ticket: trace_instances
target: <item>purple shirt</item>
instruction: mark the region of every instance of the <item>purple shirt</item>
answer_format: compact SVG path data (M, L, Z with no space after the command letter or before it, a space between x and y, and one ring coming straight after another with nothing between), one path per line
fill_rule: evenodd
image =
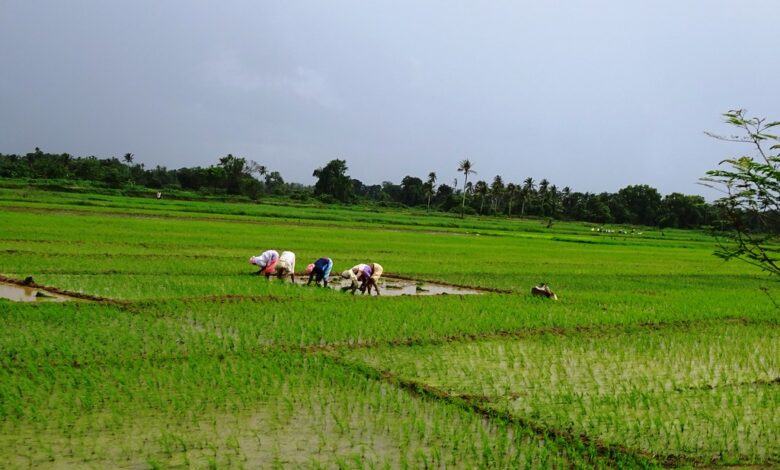
M361 272L367 277L371 277L372 273L373 275L373 271L372 269L369 265L365 265Z

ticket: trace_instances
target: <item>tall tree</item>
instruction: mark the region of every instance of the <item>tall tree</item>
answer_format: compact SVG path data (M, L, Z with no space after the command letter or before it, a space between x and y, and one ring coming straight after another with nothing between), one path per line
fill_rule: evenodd
M508 205L507 216L511 218L512 206L513 202L518 193L518 186L511 182L506 185L506 190Z
M425 193L425 189L424 184L420 178L411 176L405 176L401 183L401 202L408 206L415 206L420 204L424 201Z
M700 196L690 196L679 193L672 193L663 197L658 215L658 225L662 227L691 228L699 225L706 212L705 203L704 199Z
M462 219L464 216L466 193L465 189L468 181L468 175L477 173L473 170L473 164L469 159L465 159L460 162L458 167L458 171L464 173L464 189L462 198L461 217Z
M497 215L500 205L501 199L503 195L504 191L504 184L502 179L500 175L496 175L491 185L491 194L493 205L493 211L494 215Z
M257 162L253 160L249 160L246 162L247 172L250 174L257 174L260 178L264 178L268 174L268 170L266 166L262 165Z
M430 172L427 179L425 188L427 196L427 211L430 211L430 206L431 198L434 193L435 184L437 179L437 176L435 172Z
M269 173L266 171L264 174L265 185L265 189L268 193L273 194L281 195L285 193L285 182L281 174L277 171L273 171Z
M223 185L226 177L225 170L220 166L212 166L207 169L207 179L208 183L211 187L213 192L216 192L218 187Z
M480 208L479 212L482 216L483 210L484 202L489 192L489 189L485 181L479 180L475 185L474 189L475 193L479 196L480 200Z
M549 189L548 197L548 201L550 210L550 217L557 218L560 214L562 205L561 194L558 189L556 185L551 185Z
M657 218L657 213L661 203L661 196L656 189L646 185L631 185L618 190L617 197L621 203L624 205L628 212L627 216L630 223L646 225L655 225Z
M433 197L437 205L444 211L449 211L457 205L457 201L455 197L454 190L451 186L444 184L440 184L437 189L437 194Z
M569 216L574 204L576 204L576 202L572 196L572 192L570 188L566 185L561 192L561 209L564 214L564 217Z
M133 176L132 165L135 156L131 153L126 153L123 157L124 162L127 166L126 174L127 174L128 181L131 186L134 186L135 180Z
M314 193L316 196L327 195L341 202L350 202L353 198L353 187L351 179L347 174L348 167L345 160L333 159L324 167L314 170L313 176L319 179L315 184Z
M533 178L529 177L524 180L522 188L522 194L521 217L524 217L525 213L525 207L527 202L531 202L534 197L535 187L535 183Z
M245 175L248 176L248 172L246 166L246 159L234 157L231 153L219 160L219 164L225 172L226 178L226 189L229 194L241 194L241 181Z
M549 181L543 178L539 183L538 190L538 194L540 210L540 214L542 217L546 216L547 202L548 197Z

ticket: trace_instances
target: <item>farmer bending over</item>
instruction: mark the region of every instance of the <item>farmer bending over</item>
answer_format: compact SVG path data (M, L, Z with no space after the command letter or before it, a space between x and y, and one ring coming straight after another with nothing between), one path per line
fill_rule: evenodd
M295 282L294 275L296 258L294 253L290 251L283 251L277 263L276 268L276 274L279 279L281 279L285 277L289 274L291 278L292 282Z
M351 287L342 289L351 290L353 295L360 285L361 286L363 281L371 276L372 271L368 264L359 264L341 273L342 278L351 280Z
M359 288L364 295L367 291L370 296L372 285L378 295L380 295L377 283L383 272L383 267L377 263L371 263L369 264L360 264L342 273L342 277L347 278L352 280L351 290L353 294Z
M326 288L328 285L328 279L333 266L333 260L327 257L322 257L315 261L315 263L308 265L306 272L309 276L307 285L310 285L313 279L314 279L317 286L322 281Z
M276 265L279 259L279 255L277 251L273 250L268 250L257 256L253 256L249 259L249 263L257 266L260 268L256 275L264 274L267 278L275 272Z
M380 278L383 272L383 268L380 264L376 263L370 263L368 265L372 272L368 277L363 277L362 283L360 288L361 292L365 292L367 289L369 296L371 293L371 287L373 286L378 296L380 294L377 282Z

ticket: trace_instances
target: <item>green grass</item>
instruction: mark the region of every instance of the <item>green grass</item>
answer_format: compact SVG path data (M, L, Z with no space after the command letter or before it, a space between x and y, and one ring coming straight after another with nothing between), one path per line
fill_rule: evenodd
M780 406L780 387L775 383L780 376L780 329L776 323L746 324L723 323L689 328L604 330L588 334L538 335L515 340L457 343L433 346L382 348L345 353L346 360L362 362L410 381L421 382L455 395L477 397L489 407L537 422L553 429L563 429L574 434L582 433L608 443L639 449L655 455L680 455L706 462L716 453L725 462L758 463L769 461L780 462L780 416L775 412Z
M22 305L0 300L0 458L11 466L262 467L594 467L676 465L777 464L778 456L778 314L770 297L780 298L777 283L746 264L722 261L711 255L716 241L704 232L638 228L642 235L593 233L589 224L557 223L549 230L542 221L450 216L413 211L145 199L0 187L0 274L19 279L32 275L37 283L120 301ZM380 262L387 272L424 280L509 290L505 295L369 298L257 278L246 259L268 248L296 251L299 269L322 255L335 259L334 273L366 260ZM556 303L528 295L530 286L547 281L562 299Z
M520 427L505 423L487 421L460 408L427 400L419 400L389 385L362 377L320 358L281 353L268 353L251 357L191 357L184 361L162 361L152 358L121 364L99 364L56 368L56 372L13 370L15 385L29 391L42 390L46 395L44 403L37 404L35 392L24 394L14 417L3 421L0 450L21 466L39 466L54 461L67 465L80 462L95 466L135 466L154 461L166 467L181 465L205 466L211 458L222 466L250 468L297 465L337 466L343 461L346 465L407 466L515 466L517 462L534 462L538 465L564 465L585 461L572 446L542 439Z
M321 356L279 351L258 342L234 323L234 329L180 317L146 305L142 313L92 304L43 304L19 306L6 319L11 328L4 330L0 383L1 450L21 466L38 466L53 461L68 464L82 461L96 466L137 465L153 460L166 466L183 464L204 465L211 458L227 466L340 465L340 461L380 466L465 466L510 467L529 463L534 466L607 465L589 446L543 438L525 427L501 421L494 422L456 406L415 398L392 386L368 379Z

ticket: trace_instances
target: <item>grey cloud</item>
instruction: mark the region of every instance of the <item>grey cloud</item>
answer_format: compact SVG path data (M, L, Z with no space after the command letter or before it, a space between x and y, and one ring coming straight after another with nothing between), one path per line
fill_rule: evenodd
M483 180L499 174L511 182L530 176L584 191L613 191L628 184L648 183L663 191L704 192L696 180L724 157L747 151L705 138L703 130L725 131L718 114L733 107L747 107L753 114L780 119L779 66L772 58L780 14L773 0L755 0L746 4L722 0L630 2L607 0L532 2L362 2L328 1L274 2L139 1L126 3L80 0L65 3L39 0L1 3L0 9L0 56L5 71L0 77L0 152L26 152L35 147L78 154L117 155L133 151L139 161L172 167L210 164L228 152L257 160L294 181L312 182L311 171L333 157L346 158L352 175L366 182L398 181L408 174L423 176L435 170L446 183L456 177L457 160L470 157Z

